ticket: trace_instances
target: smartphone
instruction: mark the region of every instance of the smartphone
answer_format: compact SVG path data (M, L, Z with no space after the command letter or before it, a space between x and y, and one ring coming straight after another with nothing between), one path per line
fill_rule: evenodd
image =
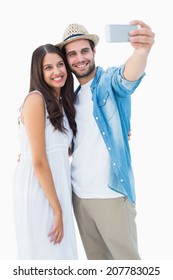
M122 24L109 24L107 25L106 26L106 41L109 42L129 42L129 31L136 29L140 28L139 27L138 25Z

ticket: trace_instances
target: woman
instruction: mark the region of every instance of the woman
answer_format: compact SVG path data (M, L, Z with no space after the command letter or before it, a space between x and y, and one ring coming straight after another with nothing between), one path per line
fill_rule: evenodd
M76 135L75 110L73 106L74 97L73 84L73 78L68 66L65 58L59 49L51 44L47 44L39 47L33 52L31 64L30 83L30 92L25 99L21 109L20 122L20 137L21 157L16 169L14 177L14 207L18 254L18 259L77 259L77 252L74 223L73 219L71 195L70 166L68 152L72 137Z

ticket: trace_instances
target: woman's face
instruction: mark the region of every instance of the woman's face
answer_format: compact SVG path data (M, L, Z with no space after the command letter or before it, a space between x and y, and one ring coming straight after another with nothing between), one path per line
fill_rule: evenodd
M46 83L55 90L56 90L57 93L60 93L61 89L65 84L67 77L67 72L65 64L61 56L55 53L47 53L44 58L43 61L43 76Z

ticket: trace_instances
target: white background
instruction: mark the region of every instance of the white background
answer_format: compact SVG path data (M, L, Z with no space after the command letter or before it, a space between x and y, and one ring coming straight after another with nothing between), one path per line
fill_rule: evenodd
M173 177L172 162L173 152L172 145L173 141L172 124L173 117L172 102L172 53L173 49L172 30L172 0L157 1L145 0L146 1L134 0L118 1L114 0L98 1L89 0L85 1L77 0L62 1L54 0L40 0L28 1L22 0L10 1L6 0L0 7L0 25L1 51L0 68L1 88L0 99L1 103L0 112L0 197L0 260L16 260L16 248L12 208L12 179L18 152L18 126L17 121L20 105L29 88L29 76L31 55L35 48L46 43L60 43L65 28L70 23L79 23L85 26L89 32L99 35L100 41L97 47L96 64L105 68L109 66L117 66L125 62L133 50L129 43L123 43L113 44L105 42L105 25L109 23L128 23L133 19L140 19L150 25L156 34L155 43L150 54L146 71L146 75L141 84L132 97L132 136L130 141L134 173L136 178L137 210L137 220L139 248L142 259L147 260L173 260L173 244L172 240L173 232L172 220L173 206L172 199ZM79 257L85 260L85 255L78 235Z

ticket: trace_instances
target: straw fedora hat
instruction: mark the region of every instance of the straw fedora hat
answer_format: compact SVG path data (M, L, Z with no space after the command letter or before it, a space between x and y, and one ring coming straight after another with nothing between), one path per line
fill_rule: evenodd
M87 39L93 41L95 45L96 46L99 40L99 36L93 34L89 34L85 27L79 24L73 23L74 24L70 24L65 30L64 35L63 33L63 38L61 43L55 45L57 46L61 49L67 44L75 40L83 39Z

